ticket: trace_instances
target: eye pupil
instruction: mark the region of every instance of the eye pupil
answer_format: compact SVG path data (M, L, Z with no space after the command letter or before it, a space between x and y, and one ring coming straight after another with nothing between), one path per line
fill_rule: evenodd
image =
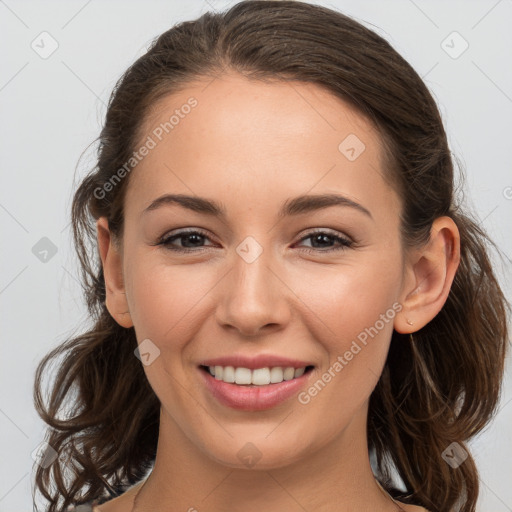
M319 241L320 243L320 247L325 246L323 245L322 244L322 240L328 244L329 244L330 239L332 239L332 236L324 234L317 234L312 237L312 241L314 241L313 246L315 246L315 243Z
M196 233L191 233L189 234L185 234L181 235L182 239L184 243L182 244L186 247L195 247L198 245L200 245L203 240L204 236ZM192 242L192 244L188 244L188 242L191 238L195 238L196 242L196 243Z

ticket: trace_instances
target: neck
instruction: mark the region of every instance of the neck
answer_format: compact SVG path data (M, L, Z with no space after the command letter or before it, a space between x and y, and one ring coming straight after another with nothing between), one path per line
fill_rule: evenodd
M139 491L134 503L133 512L151 512L167 510L180 510L194 512L205 510L216 512L229 509L250 512L276 512L284 510L312 510L323 512L371 511L394 512L399 509L389 496L384 493L375 480L370 464L366 439L366 411L358 416L336 437L315 447L308 447L307 453L297 454L296 460L289 460L283 465L273 462L268 466L263 466L264 457L250 468L230 467L215 460L206 454L207 447L200 448L187 437L172 417L162 409L157 454L153 471ZM279 428L279 435L283 435L283 430Z

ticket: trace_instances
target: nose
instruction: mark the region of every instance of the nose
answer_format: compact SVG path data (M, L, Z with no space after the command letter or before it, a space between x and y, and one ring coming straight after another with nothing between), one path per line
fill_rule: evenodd
M271 257L264 251L254 261L247 260L236 253L234 257L234 261L230 271L226 274L219 285L220 298L217 302L216 317L218 323L221 327L236 330L240 336L254 337L283 329L291 317L290 308L292 294L276 264L272 264Z

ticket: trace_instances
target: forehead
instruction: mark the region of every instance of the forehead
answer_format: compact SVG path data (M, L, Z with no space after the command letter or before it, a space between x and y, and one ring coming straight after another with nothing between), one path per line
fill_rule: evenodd
M237 74L228 74L220 77L206 79L192 83L179 92L164 97L152 106L142 126L139 148L151 139L151 148L132 171L126 198L127 210L140 213L149 202L164 193L186 193L215 198L227 205L238 200L247 208L264 204L268 207L275 198L277 208L285 198L309 193L341 192L357 201L385 208L396 207L397 199L383 177L382 159L383 151L382 142L376 128L353 107L324 89L312 83L250 80Z

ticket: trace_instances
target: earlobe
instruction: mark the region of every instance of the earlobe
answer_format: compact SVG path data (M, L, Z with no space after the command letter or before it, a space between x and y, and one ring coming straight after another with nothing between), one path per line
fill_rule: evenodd
M106 217L100 217L96 222L98 249L100 254L105 282L106 296L105 304L109 312L119 325L126 328L132 327L133 323L129 311L123 277L122 264L122 256L115 244L111 235Z
M450 217L444 216L436 219L432 225L429 240L425 246L414 253L413 259L408 264L408 279L404 280L403 298L401 302L403 308L400 315L396 316L394 327L396 331L405 334L417 331L433 319L443 307L449 294L460 260L460 237L458 229L454 221Z

